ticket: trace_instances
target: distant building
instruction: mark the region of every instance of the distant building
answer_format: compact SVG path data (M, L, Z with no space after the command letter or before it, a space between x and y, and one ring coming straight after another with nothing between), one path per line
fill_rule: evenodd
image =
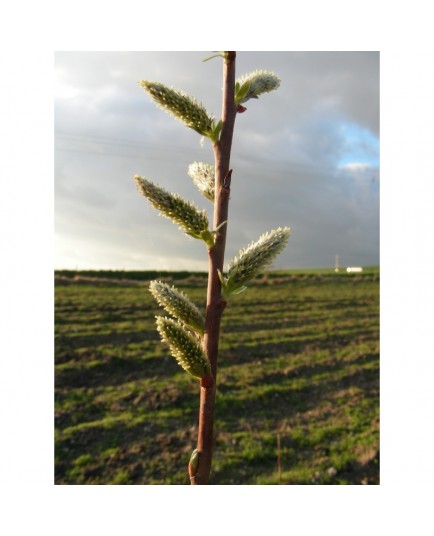
M363 271L363 268L361 267L347 267L346 271L349 273L359 273Z

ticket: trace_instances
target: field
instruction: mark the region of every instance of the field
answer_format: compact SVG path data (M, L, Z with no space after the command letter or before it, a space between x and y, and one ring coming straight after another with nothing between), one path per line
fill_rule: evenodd
M379 272L374 269L358 274L323 272L275 273L256 280L247 291L229 302L223 318L219 360L215 446L211 484L379 484ZM95 280L84 277L72 283L71 274L58 274L55 290L55 484L188 484L187 464L197 438L198 383L183 372L161 343L155 328L154 316L160 312L148 290L145 278L133 275L128 281L115 280L112 274L100 274ZM177 280L175 285L187 293L198 306L203 306L206 282L200 275Z

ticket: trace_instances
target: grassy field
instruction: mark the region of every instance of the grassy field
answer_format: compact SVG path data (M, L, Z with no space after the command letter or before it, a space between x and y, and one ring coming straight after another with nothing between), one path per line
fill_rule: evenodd
M223 318L218 381L215 452L211 478L213 484L379 484L379 272L372 269L361 274L335 274L323 272L276 273L259 280L229 304ZM55 476L57 484L188 484L187 464L197 438L198 383L183 372L161 343L155 328L154 315L160 312L141 277L115 284L106 278L97 283L84 279L70 285L65 273L56 282L55 355ZM198 306L203 306L206 282L201 276L176 281L177 287L187 292Z

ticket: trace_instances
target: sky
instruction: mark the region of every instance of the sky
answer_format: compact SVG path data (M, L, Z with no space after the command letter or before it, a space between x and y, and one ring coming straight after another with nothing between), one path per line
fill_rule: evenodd
M186 92L203 103L209 112L219 118L221 110L222 62L220 58L202 62L211 52L55 52L55 269L208 270L205 243L186 236L170 221L160 216L138 192L132 178L136 174L147 177L166 189L179 194L207 210L212 222L212 204L199 193L187 172L189 164L195 161L214 163L210 143L158 108L138 84L139 79L158 81ZM291 227L291 236L286 248L273 263L274 269L333 267L337 255L341 266L379 265L379 52L238 52L236 64L237 78L257 69L272 70L282 81L279 89L246 103L247 111L236 118L231 160L233 170L226 253L226 263L263 232L282 226Z

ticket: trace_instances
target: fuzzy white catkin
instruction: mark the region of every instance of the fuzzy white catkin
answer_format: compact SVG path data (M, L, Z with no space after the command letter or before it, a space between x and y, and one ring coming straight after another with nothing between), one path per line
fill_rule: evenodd
M204 136L211 137L215 124L215 120L206 110L202 104L182 91L173 89L161 83L143 80L142 79L139 83L159 107L171 115L199 133Z
M201 233L208 230L209 225L208 218L205 210L201 211L191 202L184 199L177 194L173 194L158 186L148 179L135 175L134 179L139 190L160 213L162 215L170 219L179 226L182 231L195 238L202 238Z
M200 379L211 372L208 360L200 343L182 324L172 319L165 317L157 316L156 319L157 328L160 334L162 341L169 345L172 355L183 369L194 377Z
M174 287L160 281L151 281L149 288L151 293L159 304L170 314L189 327L203 336L204 331L205 319L199 310L189 299L183 292L178 290Z
M279 228L265 233L256 241L239 251L238 255L231 261L228 267L227 275L224 279L224 287L223 292L228 296L234 293L245 285L249 281L257 275L272 262L275 257L281 252L286 245L289 239L290 231L289 227Z
M193 180L195 184L204 197L205 197L211 201L214 201L215 191L215 170L213 165L207 163L197 162L193 162L188 169L188 174Z
M241 104L252 98L257 98L262 94L278 89L281 81L276 74L270 71L258 70L243 76L237 80L237 83L241 89L246 84L248 84L248 89L246 94L241 98L235 97L236 104Z

